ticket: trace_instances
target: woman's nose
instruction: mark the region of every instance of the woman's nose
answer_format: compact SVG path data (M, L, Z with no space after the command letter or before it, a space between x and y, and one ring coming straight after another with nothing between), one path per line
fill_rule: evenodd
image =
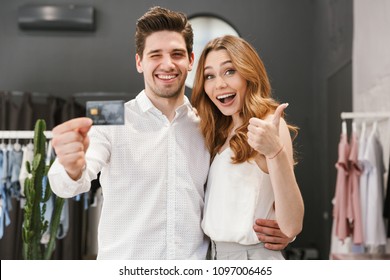
M217 75L216 82L216 88L223 88L227 86L226 82L225 81L222 77L218 76Z

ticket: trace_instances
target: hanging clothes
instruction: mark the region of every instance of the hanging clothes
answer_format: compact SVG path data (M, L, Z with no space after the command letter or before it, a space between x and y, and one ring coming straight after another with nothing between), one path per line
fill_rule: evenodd
M374 123L373 129L368 138L364 158L367 162L367 193L368 195L367 200L365 232L366 232L366 245L373 247L382 246L386 245L385 225L383 216L384 196L384 172L385 170L383 160L383 150L380 142L376 123Z
M335 191L334 197L332 201L333 207L333 215L331 239L330 259L334 259L337 254L343 254L351 252L352 241L350 237L349 238L350 232L347 218L348 204L348 188L347 182L349 169L348 166L348 159L350 148L347 139L346 123L342 122L342 132L340 136L340 140L338 146L338 159L335 165L337 173Z
M359 181L360 199L360 203L362 223L363 242L365 245L367 241L366 237L367 237L366 227L367 223L368 191L368 175L369 167L370 163L365 159L365 154L367 143L366 123L364 121L362 124L362 128L359 139L359 149L358 160L361 171Z
M386 219L387 217L387 238L390 238L390 159L389 161L389 167L387 170L388 174L387 183L386 194L384 206L384 213L383 215Z
M361 173L361 169L358 160L358 153L359 143L357 133L356 131L353 131L350 142L349 166L348 185L349 195L348 214L348 218L351 228L353 239L353 243L359 245L363 243L363 229L361 214L360 200L360 196L359 181Z
M23 152L23 156L22 160L21 167L19 175L19 182L21 186L21 194L23 197L24 193L24 184L25 180L28 176L27 168L26 166L26 162L31 162L33 161L34 153L34 146L31 141L28 144L22 147Z
M12 146L9 142L3 150L3 175L2 180L3 180L5 196L5 200L6 208L9 214L12 209L11 188L11 180L10 167L12 163L10 162L12 150L13 150Z
M0 130L33 130L37 119L45 119L47 130L51 130L54 126L75 116L70 115L65 119L62 117L64 100L46 93L11 91L0 91ZM4 227L4 234L2 239L0 239L0 259L6 260L11 259L22 259L22 240L21 236L23 220L23 204L24 200L22 196L19 202L17 199L12 199L12 211L0 211L0 218L4 217L2 225L5 225L5 216L10 222L9 226ZM53 257L55 259L81 259L82 238L84 226L79 217L83 217L82 209L77 204L72 204L72 212L74 216L70 218L68 235L60 241L56 241L56 251ZM22 159L23 162L20 167L19 182L21 189L21 196L23 193L24 181L27 175L25 165L26 159ZM0 208L3 210L7 204L4 203ZM32 162L32 148L29 161ZM1 169L0 178L3 174ZM4 188L1 184L0 189Z
M335 225L335 235L342 241L351 234L348 218L349 196L350 192L348 188L348 176L349 172L348 159L350 148L347 139L347 134L341 133L340 140L338 148L338 160L335 166L337 170L337 177L336 182L334 203L333 214Z
M349 219L352 237L351 252L356 253L365 253L363 232L362 215L361 208L360 189L359 182L362 171L361 166L358 159L359 151L359 139L356 128L356 124L353 120L352 124L353 130L351 136L350 143L349 166L350 170L348 178L349 192L350 190L349 199L350 199L349 206Z
M54 126L67 120L85 115L85 101L90 99L103 100L121 97L120 99L127 99L132 96L128 94L104 93L76 94L70 98L70 102L66 102L62 98L58 98L45 93L10 91L0 91L0 130L32 130L36 119L45 119L47 130L51 130ZM60 230L57 237L62 239L56 241L56 249L52 259L83 259L87 250L85 244L92 244L97 244L96 228L99 222L100 210L100 194L97 200L93 200L97 206L93 207L93 216L86 212L90 212L89 194L85 194L79 201L72 199L67 200L62 211ZM4 195L0 195L0 220L3 226L3 237L0 241L0 259L22 259L22 241L21 236L23 220L24 192L24 181L28 175L26 169L26 161L32 162L33 156L33 146L31 142L26 147L22 147L23 153L22 162L20 166L19 181L21 196L20 202L12 197L11 212L7 206L6 187L1 183L0 190L4 190ZM88 257L95 258L97 250L94 245L88 251ZM2 183L3 172L1 163L0 174L0 182ZM10 176L13 185L15 176Z
M23 151L19 148L20 149L15 149L16 145L14 145L9 155L10 156L9 161L9 165L10 187L10 195L18 200L20 200L21 194L21 186L19 180L19 178L21 167L23 155Z
M8 197L7 193L6 188L5 178L3 178L4 174L4 169L7 168L6 155L7 151L5 146L3 146L0 150L0 239L2 239L4 234L5 228L6 227L11 224L10 223L10 219L8 205L7 203Z

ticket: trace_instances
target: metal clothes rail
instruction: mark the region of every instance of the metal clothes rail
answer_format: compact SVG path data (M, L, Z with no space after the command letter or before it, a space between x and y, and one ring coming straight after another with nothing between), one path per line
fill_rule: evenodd
M341 119L355 119L362 118L384 119L390 118L390 112L342 112L341 115Z
M0 139L33 139L34 137L34 131L24 130L3 130L1 131L0 132ZM52 132L50 131L44 131L44 133L47 139L51 139L52 137Z

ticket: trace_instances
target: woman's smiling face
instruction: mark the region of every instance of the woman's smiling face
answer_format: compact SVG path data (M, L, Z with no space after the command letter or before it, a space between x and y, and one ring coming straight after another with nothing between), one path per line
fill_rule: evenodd
M204 75L204 89L206 93L212 101L225 116L239 116L242 109L247 88L247 82L238 72L234 66L229 55L225 49L218 50L209 52L205 60Z

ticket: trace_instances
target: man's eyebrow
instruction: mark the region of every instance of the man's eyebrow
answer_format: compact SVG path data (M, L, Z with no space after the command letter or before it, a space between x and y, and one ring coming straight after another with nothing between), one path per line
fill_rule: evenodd
M180 48L177 48L172 50L174 52L187 52L187 50L185 49Z
M155 49L157 50L149 50L151 51L147 52L147 56L148 55L156 53L159 53L163 50L159 49Z

